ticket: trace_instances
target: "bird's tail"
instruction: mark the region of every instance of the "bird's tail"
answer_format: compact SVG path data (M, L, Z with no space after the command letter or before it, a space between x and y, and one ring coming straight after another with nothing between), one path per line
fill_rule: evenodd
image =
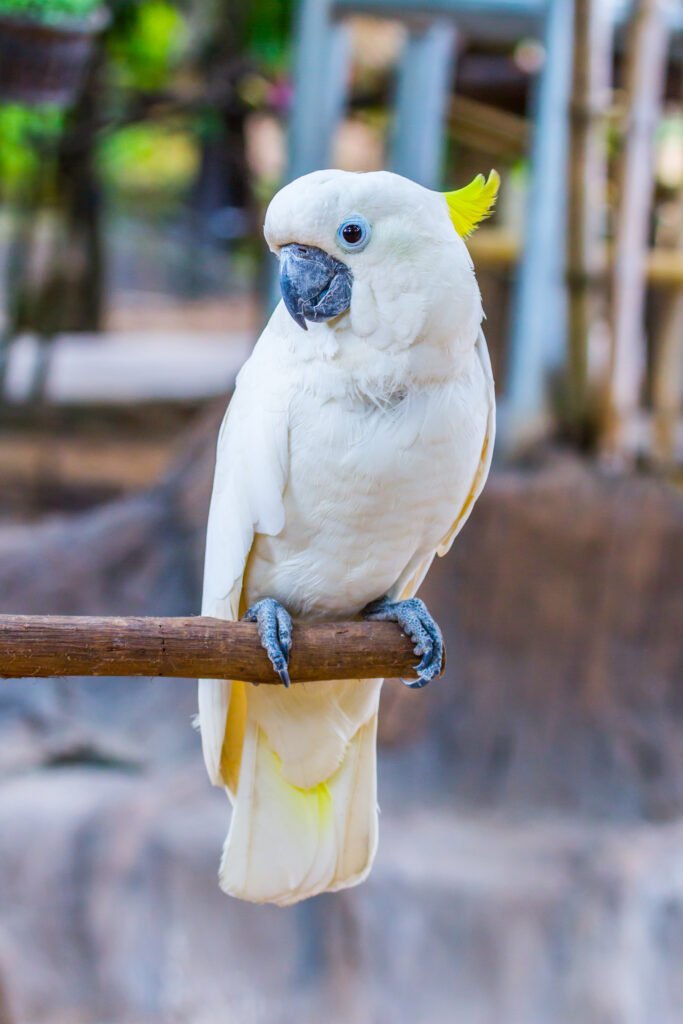
M351 681L297 686L288 691L267 685L256 689L248 684L233 683L220 766L221 779L233 799L233 815L220 866L220 885L225 892L245 900L289 905L322 892L338 890L361 882L370 871L377 847L376 763L377 706L381 681Z

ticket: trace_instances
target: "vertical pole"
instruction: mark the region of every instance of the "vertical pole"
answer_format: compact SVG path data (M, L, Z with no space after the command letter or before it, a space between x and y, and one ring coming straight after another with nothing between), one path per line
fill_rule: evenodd
M294 97L289 126L289 143L288 180L329 165L333 137L343 112L348 61L348 35L345 26L333 22L333 0L301 0L296 30L296 48L294 68Z
M626 79L626 120L624 145L618 172L616 232L611 294L611 347L607 386L604 447L609 456L627 458L634 454L636 443L635 430L645 363L645 345L643 320L646 284L644 271L653 188L654 140L663 95L669 30L666 6L663 0L638 0L628 36Z
M412 27L402 55L398 77L394 129L390 163L391 169L429 188L439 187L445 121L455 63L455 51L457 36L455 25L451 21L437 20L426 27Z
M333 0L300 0L295 33L296 42L293 77L294 87L292 108L290 113L288 139L288 158L286 181L290 181L300 176L329 166L334 135L344 111L349 53L349 39L347 27L333 21ZM276 261L271 260L267 275L265 303L269 315L280 300Z
M603 0L574 0L574 38L572 80L572 96L569 115L570 135L567 246L568 333L565 418L568 431L579 444L587 444L594 436L597 418L595 390L589 380L589 351L601 313L599 294L605 278L604 236L605 230L606 174L606 153L604 120L608 97L608 74L605 66L610 53Z
M501 411L501 450L512 450L541 433L545 425L548 368L559 365L564 350L566 330L566 306L564 288L566 214L567 112L570 94L572 39L572 12L569 0L549 0L544 33L545 61L535 86L535 106L530 175L525 223L526 233L514 300L508 374Z

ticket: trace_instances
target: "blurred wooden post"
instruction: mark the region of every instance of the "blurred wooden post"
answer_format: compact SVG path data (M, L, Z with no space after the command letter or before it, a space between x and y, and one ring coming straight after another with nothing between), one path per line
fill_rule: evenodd
M502 411L501 444L510 451L543 432L547 416L547 378L550 365L558 363L564 350L566 330L566 305L564 291L566 212L567 111L569 102L572 46L571 4L564 0L549 0L544 37L545 57L543 67L535 84L535 110L529 183L526 207L524 248L515 295L507 380Z
M607 103L608 77L607 64L611 54L609 25L602 0L574 0L574 50L572 76L572 95L569 115L570 129L567 243L568 339L566 413L568 430L578 440L584 442L594 416L589 389L589 344L598 318L597 289L604 279L605 271L603 239L606 192L606 158L603 120Z
M645 364L645 345L644 338L645 266L653 187L654 139L661 107L665 79L668 33L667 11L663 0L638 0L628 34L625 94L625 138L618 170L618 205L616 213L615 249L611 286L611 342L607 384L603 446L608 455L626 457L634 454L636 443L634 433Z
M445 120L454 70L457 33L453 21L437 20L426 26L422 24L412 26L401 57L394 117L392 148L390 163L391 169L429 188L437 188L440 182Z
M676 463L676 430L683 406L683 286L666 290L660 297L658 327L654 345L652 379L652 396L654 411L652 446L653 459L664 468L672 468ZM677 225L677 250L683 258L683 187L678 194Z

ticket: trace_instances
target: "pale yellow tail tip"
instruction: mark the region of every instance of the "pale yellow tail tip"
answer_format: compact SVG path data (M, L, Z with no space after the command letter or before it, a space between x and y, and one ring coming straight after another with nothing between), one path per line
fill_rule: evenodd
M490 216L493 210L500 185L500 176L497 171L492 169L487 180L482 173L477 175L468 185L460 189L443 194L447 204L450 218L456 231L461 237L466 238L476 229L480 222Z

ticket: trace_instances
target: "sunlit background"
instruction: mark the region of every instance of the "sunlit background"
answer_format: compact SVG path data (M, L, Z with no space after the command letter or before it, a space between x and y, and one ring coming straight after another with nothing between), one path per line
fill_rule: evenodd
M109 0L0 0L0 610L11 614L196 615L215 436L235 378L276 300L274 268L260 233L267 201L290 178L325 165L360 171L389 167L435 189L456 188L495 166L503 181L496 213L468 242L481 287L498 394L500 427L493 475L465 531L423 590L449 641L447 676L418 693L389 681L382 697L380 771L381 839L376 869L363 887L286 910L243 905L219 894L215 873L230 814L225 796L209 787L192 723L194 683L151 680L14 680L0 683L0 1024L672 1024L683 1022L683 407L683 7L676 0Z

